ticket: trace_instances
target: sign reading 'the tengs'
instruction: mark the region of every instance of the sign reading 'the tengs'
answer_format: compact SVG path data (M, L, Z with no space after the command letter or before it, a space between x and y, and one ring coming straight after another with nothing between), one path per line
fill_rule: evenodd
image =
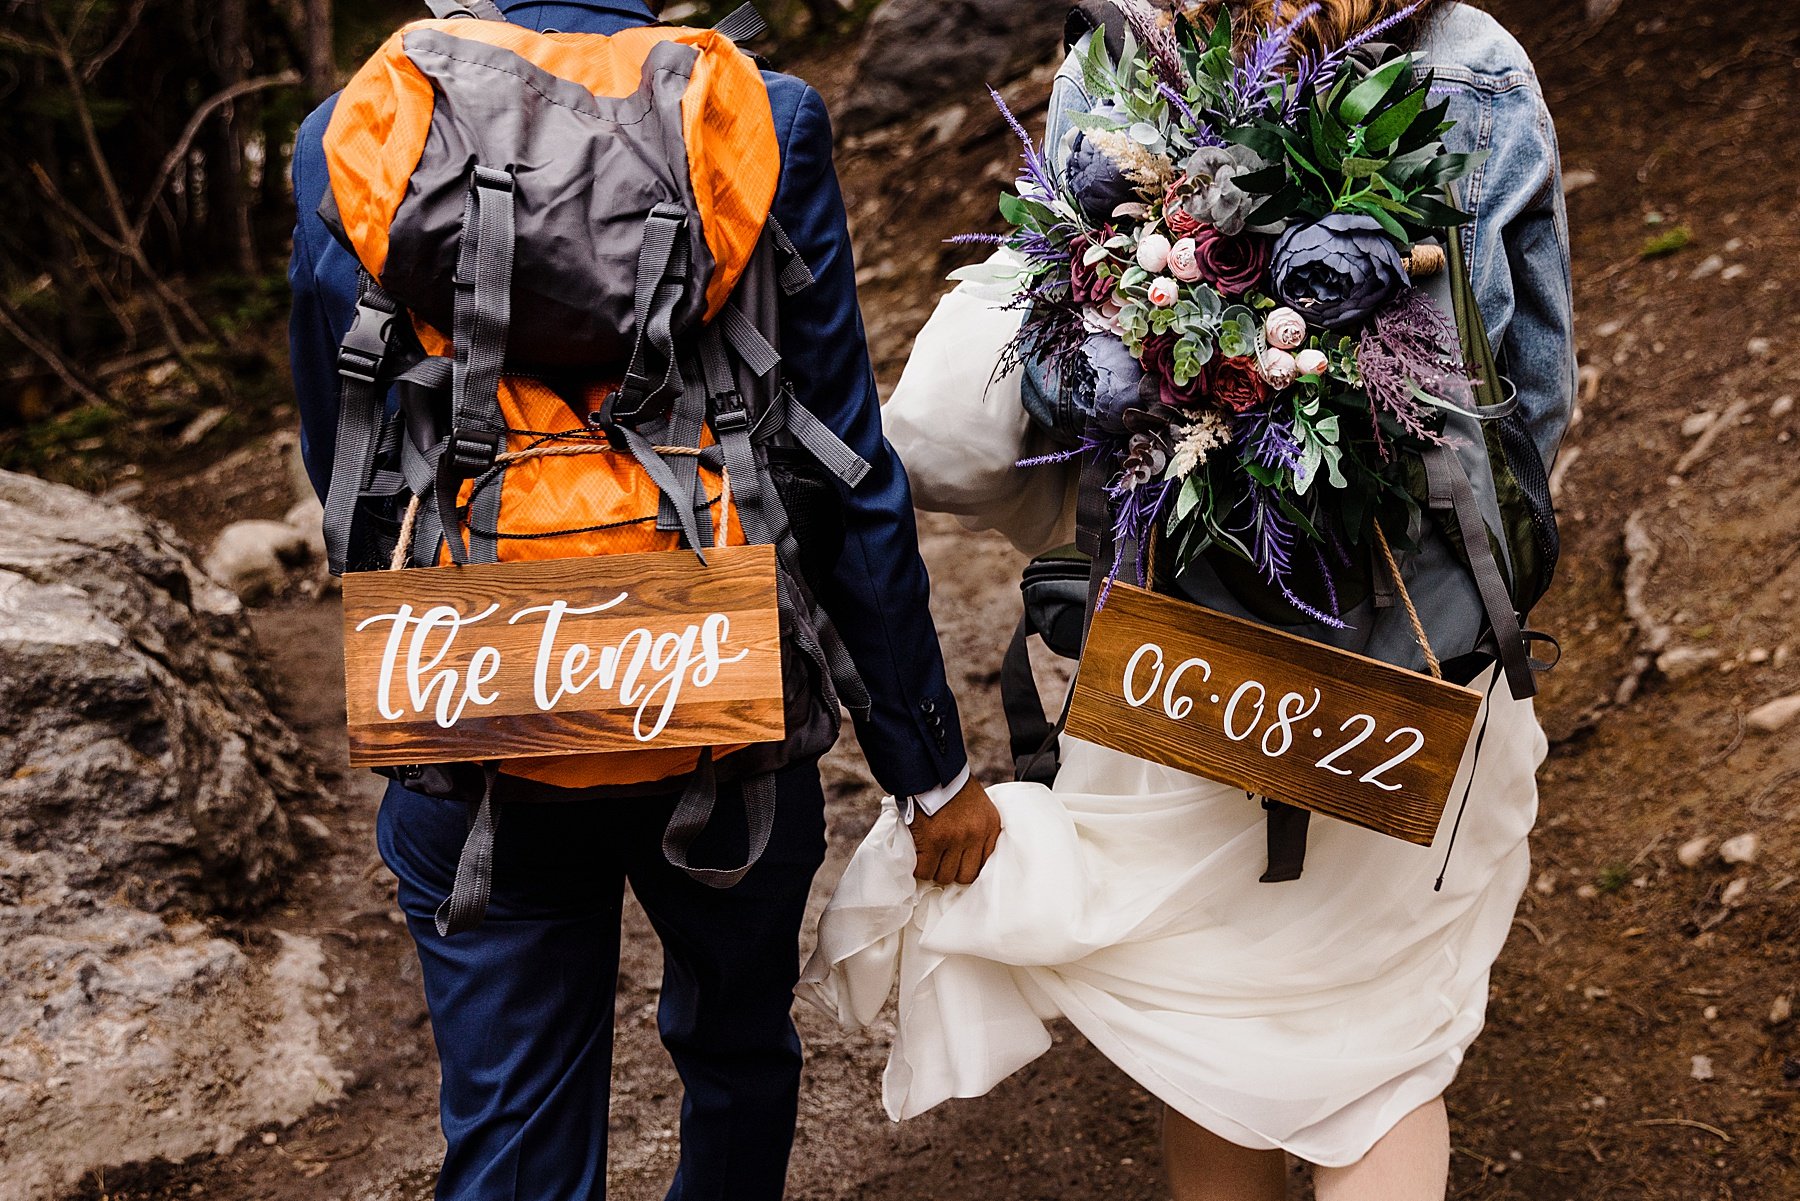
M1115 586L1089 632L1066 729L1076 737L1369 828L1421 846L1432 843L1483 698L1474 691L1124 584Z
M773 548L754 546L710 549L704 566L688 551L348 574L344 579L345 662L351 765L384 766L664 748L732 745L779 740L784 734L782 674Z

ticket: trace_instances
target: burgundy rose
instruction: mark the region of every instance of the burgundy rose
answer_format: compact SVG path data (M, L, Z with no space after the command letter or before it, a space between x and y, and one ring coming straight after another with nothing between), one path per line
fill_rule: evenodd
M1099 276L1098 264L1088 266L1084 261L1085 253L1091 244L1085 235L1077 235L1070 243L1070 280L1073 298L1077 303L1096 305L1103 303L1114 291L1115 281Z
M1238 412L1245 412L1266 401L1271 393L1254 356L1215 356L1201 372L1203 394L1218 406Z
M1250 234L1227 237L1211 226L1202 226L1194 235L1201 277L1227 296L1239 296L1262 284L1271 262L1272 240L1264 235Z
M1174 407L1192 406L1201 399L1202 376L1197 376L1184 385L1176 384L1175 353L1178 337L1171 333L1149 335L1145 338L1140 361L1146 372L1157 381L1159 397L1163 404Z

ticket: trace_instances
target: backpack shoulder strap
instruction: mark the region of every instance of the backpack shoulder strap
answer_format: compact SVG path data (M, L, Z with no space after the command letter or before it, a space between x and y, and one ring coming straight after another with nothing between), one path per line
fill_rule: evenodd
M1112 0L1082 0L1070 12L1065 22L1064 42L1065 50L1072 49L1082 37L1097 30L1102 32L1109 53L1115 58L1123 53L1128 27L1125 15Z

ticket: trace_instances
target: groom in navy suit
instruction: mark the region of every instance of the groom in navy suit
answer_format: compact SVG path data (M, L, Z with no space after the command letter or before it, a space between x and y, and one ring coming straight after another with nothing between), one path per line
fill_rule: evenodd
M510 804L501 816L491 903L483 926L446 939L434 933L433 910L449 891L467 826L464 807L390 786L379 814L379 841L417 945L442 1070L441 1117L447 1148L436 1196L457 1201L592 1201L604 1195L610 1073L623 889L628 880L665 948L658 1029L684 1084L680 1159L669 1201L771 1201L782 1196L796 1113L802 1051L789 1012L798 970L797 938L811 881L824 856L824 799L814 763L782 773L773 841L742 884L721 893L667 864L660 843L676 798L590 804ZM947 685L904 470L882 435L826 109L816 90L789 76L765 71L783 162L773 210L818 281L783 304L780 346L796 396L874 469L845 499L848 537L833 577L820 592L874 699L858 737L875 778L907 811L918 855L917 875L943 883L972 881L993 849L1000 818L968 770L956 704ZM337 415L336 351L355 306L357 266L316 215L329 183L321 143L335 97L304 121L292 161L298 220L293 242L291 351L307 471L322 496L329 481ZM498 0L508 20L534 29L609 34L656 20L645 0ZM708 830L705 839L742 842L741 827ZM742 812L724 785L718 814Z

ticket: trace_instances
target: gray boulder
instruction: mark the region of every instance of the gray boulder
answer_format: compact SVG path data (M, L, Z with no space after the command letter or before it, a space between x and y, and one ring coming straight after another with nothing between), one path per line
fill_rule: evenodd
M1069 5L1041 0L886 0L869 21L857 57L854 89L838 120L846 133L860 133L952 104L982 100L984 84L997 86L1052 58L1057 53Z
M201 572L169 531L120 506L29 477L0 472L0 977L9 983L0 993L0 1201L54 1194L94 1167L157 1156L178 1158L232 1143L265 1122L290 1122L345 1083L329 1057L333 1040L322 950L313 940L262 935L241 943L217 936L210 915L245 915L275 898L296 854L283 808L318 789L301 744L270 710L246 667L253 653L237 599Z

